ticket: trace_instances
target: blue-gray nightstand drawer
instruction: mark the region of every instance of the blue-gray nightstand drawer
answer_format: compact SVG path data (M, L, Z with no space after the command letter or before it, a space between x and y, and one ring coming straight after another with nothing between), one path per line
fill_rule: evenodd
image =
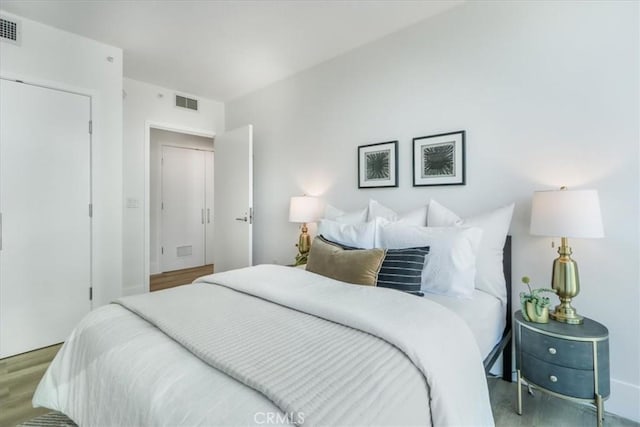
M522 353L522 375L530 382L546 389L563 395L586 399L593 399L595 395L594 382L594 372L591 370L585 370L568 368L543 361L526 353Z
M585 370L593 370L594 366L593 355L593 343L586 341L576 341L558 338L532 331L523 326L521 333L520 346L523 351L547 362L566 367Z

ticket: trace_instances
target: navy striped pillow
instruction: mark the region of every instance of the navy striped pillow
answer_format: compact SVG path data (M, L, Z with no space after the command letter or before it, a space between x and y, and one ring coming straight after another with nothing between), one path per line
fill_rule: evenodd
M378 275L377 286L382 287L391 288L421 296L424 294L421 291L422 271L424 267L425 259L429 252L429 247L423 247L419 248L397 249L388 249L380 270Z

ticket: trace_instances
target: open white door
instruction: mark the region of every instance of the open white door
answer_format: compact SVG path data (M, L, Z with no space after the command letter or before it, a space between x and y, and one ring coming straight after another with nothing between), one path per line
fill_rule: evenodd
M215 259L214 272L220 272L252 265L253 182L253 146L252 139L253 131L252 124L215 136L214 146L215 156L214 183L214 200L215 210L214 233L214 251Z

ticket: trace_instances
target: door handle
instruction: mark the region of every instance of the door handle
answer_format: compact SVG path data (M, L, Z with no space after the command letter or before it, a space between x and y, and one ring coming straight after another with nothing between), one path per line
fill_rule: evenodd
M204 224L205 222L205 218L204 209L201 209L201 223Z
M207 223L208 223L212 222L210 220L210 208L207 208Z
M239 217L235 218L235 220L240 221L247 222L248 220L247 216L243 216L245 217Z

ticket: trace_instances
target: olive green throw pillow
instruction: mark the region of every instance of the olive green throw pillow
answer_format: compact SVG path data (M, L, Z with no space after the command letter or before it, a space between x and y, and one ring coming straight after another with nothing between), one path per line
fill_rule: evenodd
M376 286L379 271L385 256L385 249L370 249L364 250L358 249L346 250L336 245L330 243L318 235L314 240L309 253L307 266L306 270L312 272L331 278L349 283L370 286Z

